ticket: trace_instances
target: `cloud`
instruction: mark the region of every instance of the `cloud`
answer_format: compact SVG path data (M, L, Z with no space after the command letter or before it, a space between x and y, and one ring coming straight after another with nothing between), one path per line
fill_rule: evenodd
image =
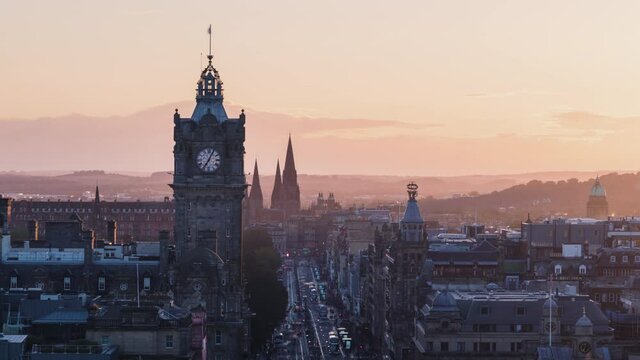
M493 99L491 98L504 98L518 96L556 96L560 94L554 92L542 91L530 90L528 91L518 91L496 92L478 92L465 94L464 97Z

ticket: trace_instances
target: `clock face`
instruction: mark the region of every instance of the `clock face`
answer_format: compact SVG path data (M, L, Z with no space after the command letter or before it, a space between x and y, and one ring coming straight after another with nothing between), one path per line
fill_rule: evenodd
M590 352L591 352L591 344L588 342L582 342L578 345L578 349L581 353L586 354Z
M554 322L547 322L545 325L545 331L549 332L554 332L556 328L556 323Z
M199 282L195 282L192 286L194 290L194 291L199 292L203 289L203 284Z
M204 172L211 173L217 170L221 162L221 158L217 151L211 148L206 148L202 150L197 154L196 162L199 168Z

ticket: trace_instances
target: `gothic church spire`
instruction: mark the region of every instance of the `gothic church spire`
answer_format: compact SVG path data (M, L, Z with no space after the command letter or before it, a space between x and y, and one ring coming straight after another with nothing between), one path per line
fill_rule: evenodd
M281 208L282 202L282 181L279 161L278 159L277 164L275 178L274 185L271 197L271 209L277 209Z

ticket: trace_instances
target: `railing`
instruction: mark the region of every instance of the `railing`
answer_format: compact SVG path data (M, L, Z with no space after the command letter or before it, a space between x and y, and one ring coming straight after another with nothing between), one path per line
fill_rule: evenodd
M93 345L40 345L34 344L31 353L34 354L100 354L107 350L109 346Z

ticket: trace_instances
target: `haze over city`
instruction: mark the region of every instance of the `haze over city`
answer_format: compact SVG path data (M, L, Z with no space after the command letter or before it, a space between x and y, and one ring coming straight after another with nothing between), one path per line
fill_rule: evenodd
M514 173L560 170L602 171L637 169L638 157L630 157L640 125L640 78L637 15L640 3L625 0L603 10L600 1L530 2L490 1L401 1L392 5L382 1L331 1L308 5L293 1L243 2L112 2L108 4L61 2L7 2L0 4L0 63L2 108L0 134L9 138L0 144L0 151L11 152L30 139L46 133L47 139L30 143L21 156L0 158L0 169L26 171L100 169L110 171L168 171L171 167L169 130L174 106L184 115L190 115L196 75L206 61L208 41L202 24L212 23L214 60L221 73L232 115L245 108L253 121L247 123L247 159L259 158L264 174L273 173L277 157L283 158L286 134L291 132L300 162L298 172L311 174L445 175Z
M636 150L640 128L640 2L495 0L203 1L47 1L0 2L0 360L614 360L640 360L640 161Z

